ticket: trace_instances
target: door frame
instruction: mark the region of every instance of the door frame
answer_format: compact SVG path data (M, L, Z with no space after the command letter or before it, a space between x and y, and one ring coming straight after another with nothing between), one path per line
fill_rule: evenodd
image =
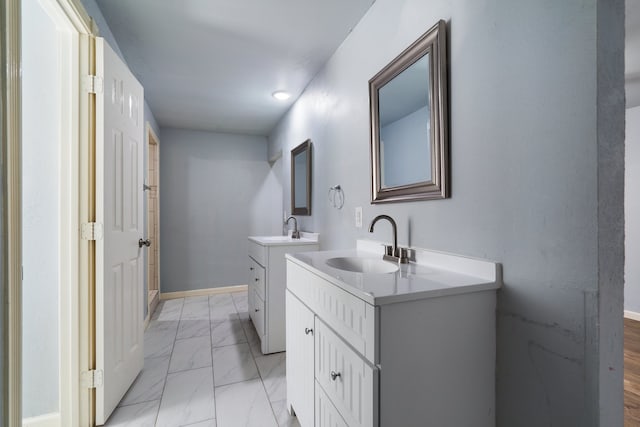
M22 263L21 234L21 96L21 0L6 0L0 3L0 17L2 21L0 39L5 41L0 48L0 54L2 110L0 130L2 149L2 249L2 289L3 293L2 346L2 425L18 426L22 423L21 408L21 345L22 332L21 327L21 267Z
M60 380L59 397L60 425L73 427L91 425L93 392L82 385L81 372L92 368L93 308L92 242L81 240L80 223L90 222L93 211L93 182L92 178L94 150L94 101L83 86L84 76L93 73L93 39L98 33L96 24L89 16L79 0L44 0L43 5L64 23L65 39L73 47L62 54L62 72L71 76L65 89L71 93L63 107L62 151L61 184L67 190L62 192L61 235L76 235L75 239L61 239L61 282L69 285L60 287ZM1 243L2 287L5 300L2 323L2 417L0 425L22 426L21 400L22 318L21 287L22 283L21 164L21 65L21 0L6 0L0 3L0 38L6 42L0 46L0 93L3 106L0 119L0 140L3 158L2 181L3 234Z

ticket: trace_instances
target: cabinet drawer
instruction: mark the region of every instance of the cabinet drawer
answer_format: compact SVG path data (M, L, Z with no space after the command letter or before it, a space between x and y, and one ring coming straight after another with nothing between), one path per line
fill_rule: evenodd
M249 307L249 315L253 322L257 332L262 341L264 335L265 313L265 305L264 301L258 294L254 288L250 287L250 293L252 290L253 294L251 299L251 304Z
M378 363L378 356L375 349L375 307L338 287L330 283L291 261L287 261L287 288L320 317L324 321L372 363Z
M248 282L249 286L254 288L257 292L260 297L264 300L265 299L265 285L266 271L264 267L263 267L250 257L249 259L249 275Z
M267 255L266 254L267 248L252 241L249 241L248 254L252 258L262 266L266 266Z
M316 317L315 326L315 378L349 426L354 427L368 427L377 426L378 418L374 411L377 406L378 393L377 388L377 370L371 366L339 337L323 322Z
M315 386L315 427L349 427L318 383L316 381Z

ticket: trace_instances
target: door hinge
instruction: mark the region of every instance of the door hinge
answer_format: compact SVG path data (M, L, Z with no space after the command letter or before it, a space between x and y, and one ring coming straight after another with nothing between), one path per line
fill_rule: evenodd
M84 85L85 89L88 93L92 93L97 94L103 92L103 78L98 76L92 75L85 76Z
M103 386L103 370L91 370L87 371L81 371L81 383L82 387L87 388L95 388Z
M100 223L90 222L88 223L82 223L81 228L81 236L82 240L88 240L90 241L101 240L103 236L103 225Z

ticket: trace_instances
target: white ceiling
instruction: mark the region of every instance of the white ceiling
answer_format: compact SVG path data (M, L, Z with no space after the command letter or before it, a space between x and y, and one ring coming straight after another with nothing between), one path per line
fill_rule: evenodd
M273 127L369 8L374 0L96 0L131 69L145 87L145 96L159 124L163 126L236 133L266 135ZM626 0L625 72L627 107L640 106L640 0ZM271 93L281 89L289 91L293 96L286 102L273 100Z
M274 126L369 8L374 0L96 0L129 66L145 88L145 97L160 125L174 127L223 132L267 135ZM275 100L270 94L281 89L291 93L293 97L284 102Z
M626 0L626 15L625 30L626 34L625 49L625 71L626 93L626 99L627 107L634 107L640 105L640 0Z

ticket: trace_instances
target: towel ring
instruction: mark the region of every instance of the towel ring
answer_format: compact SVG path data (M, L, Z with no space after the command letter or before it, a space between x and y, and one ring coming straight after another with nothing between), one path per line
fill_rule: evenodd
M328 193L328 198L333 207L337 209L341 209L344 204L344 194L342 189L340 185L336 185L329 188Z

